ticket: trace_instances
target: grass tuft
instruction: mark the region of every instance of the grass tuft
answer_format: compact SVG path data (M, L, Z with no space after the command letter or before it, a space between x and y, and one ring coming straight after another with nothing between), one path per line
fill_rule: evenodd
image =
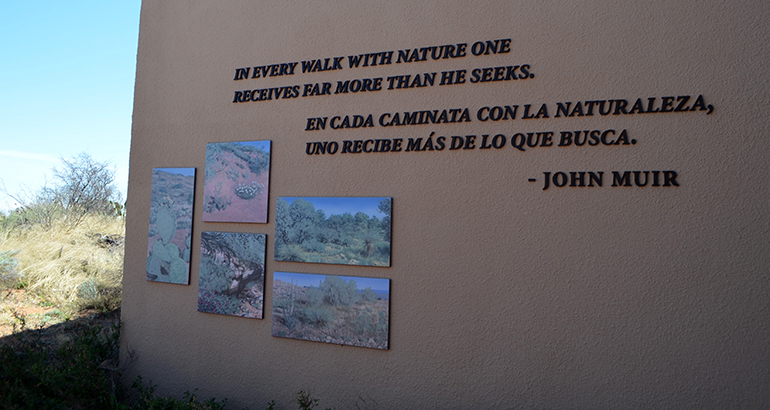
M70 314L85 309L91 308L107 312L120 306L123 256L122 242L125 230L125 223L122 217L91 214L85 217L81 223L73 227L65 221L52 221L53 229L38 224L19 229L13 229L2 232L0 247L0 259L8 260L14 258L13 277L2 284L6 287L25 288Z

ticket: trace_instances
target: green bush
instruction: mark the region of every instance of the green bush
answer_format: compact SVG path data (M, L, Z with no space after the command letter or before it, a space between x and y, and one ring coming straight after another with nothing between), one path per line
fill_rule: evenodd
M325 327L335 321L335 315L332 309L326 306L312 306L302 310L302 321L307 324L319 328Z
M119 308L121 303L122 288L119 286L111 286L97 279L92 277L81 283L77 288L78 304L79 310L91 308L96 309L102 312L107 312Z
M297 245L288 245L282 247L278 249L278 256L277 260L286 261L305 261L306 256L301 247Z
M82 328L72 342L68 342L53 350L40 341L28 341L21 338L0 347L0 408L9 409L125 409L128 407L119 403L120 392L112 381L99 366L106 360L118 360L119 328L106 329L96 325Z
M15 268L18 266L18 260L14 257L19 251L2 251L0 254L0 288L13 287L18 283L19 278Z
M318 306L322 304L324 299L324 295L323 291L319 288L314 286L311 286L305 290L305 299L307 302L308 306Z
M369 302L373 302L377 300L377 296L375 292L370 288L372 287L366 287L361 293L361 299L364 301Z
M354 280L346 281L336 276L328 275L320 286L324 294L324 300L328 305L345 306L349 306L356 302L359 296L356 284Z
M218 402L214 397L202 402L196 396L197 388L192 392L186 391L181 400L167 397L158 397L154 393L157 386L150 382L146 388L141 377L137 377L132 387L139 392L139 397L136 404L132 410L224 410L228 399L224 399Z

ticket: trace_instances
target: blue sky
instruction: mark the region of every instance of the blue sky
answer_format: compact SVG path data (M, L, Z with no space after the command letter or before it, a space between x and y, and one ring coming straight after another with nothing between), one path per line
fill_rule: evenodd
M103 1L37 1L7 0L0 3L0 178L10 193L19 194L26 189L37 191L46 183L50 186L52 182L51 168L59 165L59 157L70 158L84 151L97 161L112 163L116 172L116 187L125 195L127 182L132 110L140 9L140 0ZM0 193L0 210L6 211L15 207L12 200Z
M314 286L318 287L319 283L323 281L327 275L284 272L275 271L274 274L274 280L280 280L286 282L294 281L294 284L301 286ZM354 280L358 289L362 290L369 286L372 290L389 293L389 279L361 277L341 276L337 276L346 281Z
M347 212L354 216L358 212L362 212L370 216L376 216L381 219L385 214L379 212L378 207L379 202L387 197L281 197L290 204L295 200L300 198L312 203L316 210L322 209L327 218L332 215L341 215Z
M195 174L196 169L194 168L154 168L154 170L156 170L169 173L190 176L194 176Z

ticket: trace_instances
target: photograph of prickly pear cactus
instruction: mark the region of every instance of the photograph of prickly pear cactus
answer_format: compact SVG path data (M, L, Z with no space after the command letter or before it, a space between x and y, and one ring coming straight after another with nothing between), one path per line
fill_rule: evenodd
M390 279L279 272L274 272L273 281L272 336L380 349L389 349L389 301Z
M286 261L390 267L391 226L391 198L387 197L279 197L276 202L275 245L275 261Z
M267 223L269 173L271 141L248 141L246 142L207 143L204 185L204 205L202 219L208 222L232 222Z
M146 279L150 281L189 285L189 269L195 178L195 168L154 168L152 174L150 218L146 274Z
M201 312L263 319L263 311L266 234L215 232L201 232L201 242L198 309Z

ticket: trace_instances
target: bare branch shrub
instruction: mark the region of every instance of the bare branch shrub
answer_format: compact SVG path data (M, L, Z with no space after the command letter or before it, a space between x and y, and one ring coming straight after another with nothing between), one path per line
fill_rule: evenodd
M86 153L82 152L68 160L61 158L62 166L53 168L53 172L56 183L54 193L62 207L67 211L68 217L74 225L79 223L85 215L93 213L100 214L111 214L115 212L115 208L112 202L116 194L114 183L115 172L107 162L98 162Z

